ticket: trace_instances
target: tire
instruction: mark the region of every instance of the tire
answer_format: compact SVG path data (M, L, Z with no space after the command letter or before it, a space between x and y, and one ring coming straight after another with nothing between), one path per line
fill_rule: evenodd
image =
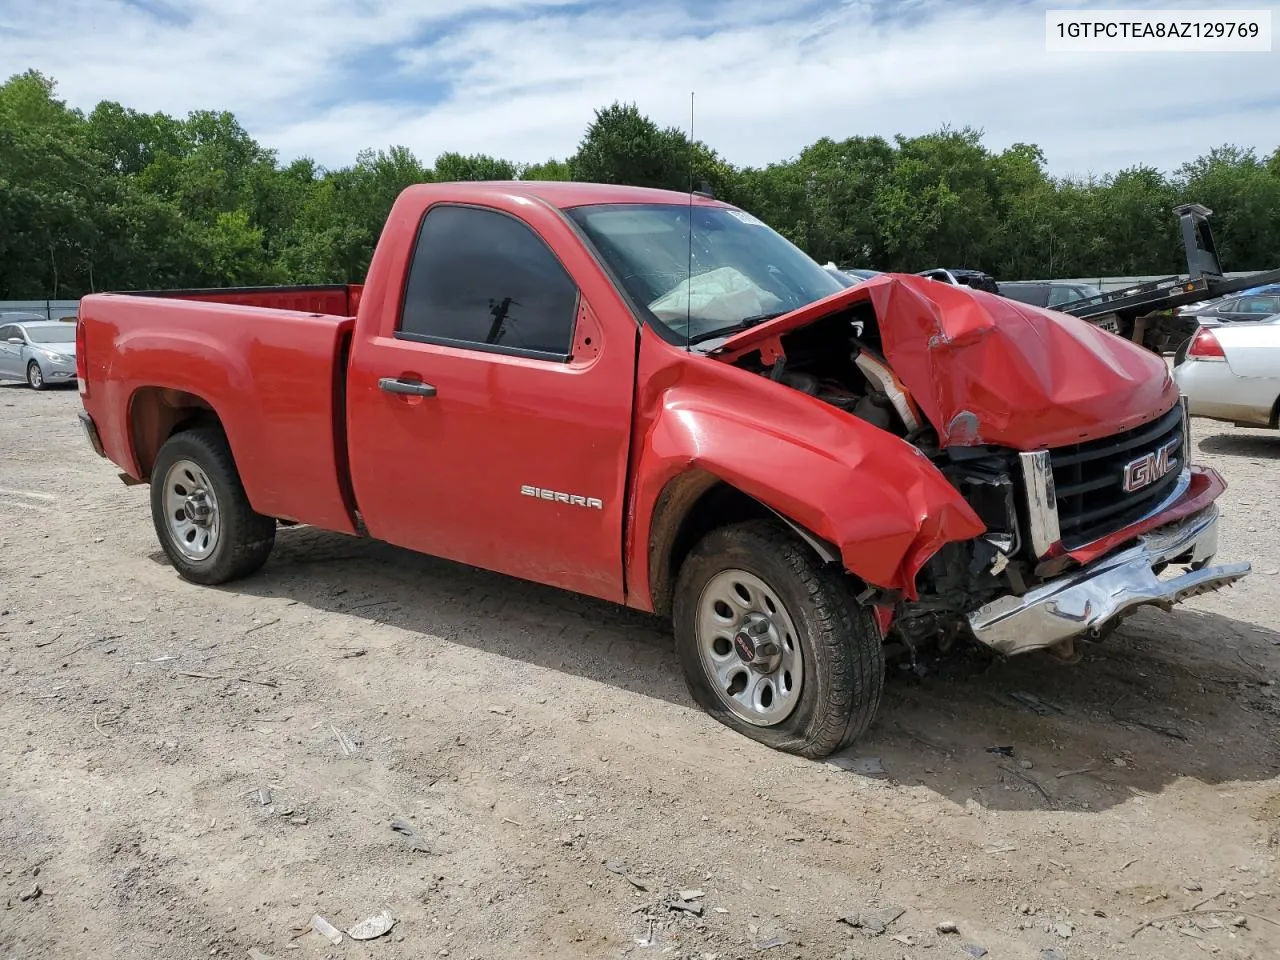
M34 390L38 391L47 389L47 384L37 361L33 360L28 363L26 374L26 379L29 386Z
M723 724L774 749L811 758L823 757L850 744L869 727L879 707L885 676L883 640L871 613L857 604L844 572L821 564L808 545L774 521L753 521L714 529L696 545L680 568L675 588L673 620L677 649L691 695L702 708Z
M249 504L224 433L218 427L200 427L172 435L160 449L152 469L150 494L153 520L160 543L173 566L185 580L204 585L215 585L246 577L262 567L274 547L276 520L256 513Z

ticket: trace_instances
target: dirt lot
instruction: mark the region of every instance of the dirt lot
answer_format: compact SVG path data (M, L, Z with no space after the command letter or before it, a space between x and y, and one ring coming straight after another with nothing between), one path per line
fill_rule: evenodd
M1256 572L1235 590L1195 600L1175 614L1143 613L1074 667L1033 655L999 664L958 656L919 679L895 674L877 724L851 756L882 763L884 774L851 772L770 752L710 721L687 698L663 623L594 602L370 543L298 528L285 530L264 573L225 590L183 584L158 552L143 488L125 488L78 434L76 392L38 393L8 385L0 391L0 897L0 959L247 956L251 947L276 958L747 957L1030 958L1280 957L1280 686L1280 546L1274 533L1280 436L1196 422L1196 450L1228 476L1223 559L1251 558ZM399 922L385 938L335 945L304 929L317 912L343 930L387 907ZM905 910L882 934L840 920L888 907ZM703 915L672 912L663 899L700 888ZM1142 923L1204 906L1227 912L1193 913L1136 932ZM392 830L393 819L412 825L416 840Z

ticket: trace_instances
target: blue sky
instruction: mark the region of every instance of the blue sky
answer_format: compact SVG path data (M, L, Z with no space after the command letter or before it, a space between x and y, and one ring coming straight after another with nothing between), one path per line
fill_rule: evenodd
M337 0L0 0L0 75L34 67L56 77L61 95L82 109L109 98L141 110L230 109L258 140L287 159L306 154L331 167L350 163L361 148L404 144L428 162L445 150L488 153L529 162L571 154L597 106L630 100L660 123L688 126L690 90L697 92L696 134L736 164L762 164L788 158L819 137L928 132L944 124L978 126L995 150L1021 140L1041 145L1055 174L1099 174L1144 162L1167 169L1227 141L1268 153L1280 145L1280 75L1276 54L1095 54L1046 52L1044 11L1067 3L979 0ZM1216 4L1130 1L1103 5L1077 2L1072 7L1190 9ZM1241 2L1230 6L1271 9L1280 30L1279 8Z

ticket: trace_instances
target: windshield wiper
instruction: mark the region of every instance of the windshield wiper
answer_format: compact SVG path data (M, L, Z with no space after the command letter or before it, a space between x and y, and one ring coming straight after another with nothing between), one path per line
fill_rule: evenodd
M713 329L690 338L689 343L694 344L744 330L781 316L788 312L784 310L745 317L733 324Z

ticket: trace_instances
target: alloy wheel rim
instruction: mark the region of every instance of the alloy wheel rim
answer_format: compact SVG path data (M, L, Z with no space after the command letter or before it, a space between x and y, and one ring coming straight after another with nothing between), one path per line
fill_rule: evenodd
M206 560L216 549L220 534L220 515L217 500L207 475L195 462L183 459L176 462L166 471L163 490L165 513L169 534L176 548L191 561Z
M776 592L757 575L738 569L729 569L716 574L703 588L697 604L695 636L705 676L726 708L745 722L762 727L775 726L788 718L798 705L804 678L804 663L799 638L792 619Z

